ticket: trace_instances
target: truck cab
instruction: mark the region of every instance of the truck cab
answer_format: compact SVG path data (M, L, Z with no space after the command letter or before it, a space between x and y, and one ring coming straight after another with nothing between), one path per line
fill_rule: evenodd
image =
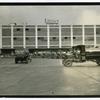
M85 45L76 45L78 46L73 46L72 49L74 57L74 61L83 62L87 61L86 60L86 54Z
M64 66L68 67L72 66L72 63L75 62L85 62L86 60L86 56L85 45L76 45L78 46L73 46L71 50L72 53L71 54L69 58L69 54L68 56L67 54L65 60L64 58L62 62Z
M72 62L83 62L90 61L98 63L96 64L100 66L100 48L98 51L94 50L89 51L85 50L85 45L76 45L78 46L73 46L72 49L72 59L68 59L68 57L64 59L63 58L63 62L64 66L68 67L72 66ZM68 56L68 55L67 54L67 56Z

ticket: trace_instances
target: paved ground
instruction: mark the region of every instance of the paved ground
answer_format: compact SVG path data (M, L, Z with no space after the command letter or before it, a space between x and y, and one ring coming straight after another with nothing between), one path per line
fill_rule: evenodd
M3 58L1 59L0 60L0 95L100 95L100 67L98 66L94 63L88 62L80 64L73 64L73 66L71 67L65 67L61 64L61 60L43 59L33 59L31 63L27 64L14 64L14 59L10 58L8 59Z

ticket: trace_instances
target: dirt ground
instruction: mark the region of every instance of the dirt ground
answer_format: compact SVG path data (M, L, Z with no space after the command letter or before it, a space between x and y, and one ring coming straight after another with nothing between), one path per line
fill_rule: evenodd
M32 59L32 62L28 64L15 64L14 59L15 58L0 58L0 94L1 96L6 95L16 95L14 96L21 95L62 95L100 95L100 66L97 66L96 63L91 62L81 63L74 63L72 67L65 67L62 65L62 61L57 59L43 59L35 58L37 59Z

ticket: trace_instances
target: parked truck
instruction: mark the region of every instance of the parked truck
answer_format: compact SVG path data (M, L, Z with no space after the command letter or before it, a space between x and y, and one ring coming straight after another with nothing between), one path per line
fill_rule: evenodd
M26 63L31 62L32 59L30 55L31 54L33 58L38 58L36 57L40 58L55 59L62 59L62 64L67 67L68 67L72 66L73 62L77 62L78 64L78 62L82 63L88 61L92 61L97 63L97 65L100 65L100 51L93 51L89 52L91 51L86 51L85 46L86 45L78 45L76 46L75 46L67 48L52 48L48 49L50 48L43 49L45 48L38 49L40 48L36 49L30 49L27 51L23 50L21 51L17 51L15 57L15 63L21 62L21 63L25 62Z
M100 51L95 51L89 52L91 51L86 51L85 46L86 45L78 45L76 46L75 46L67 48L51 48L43 49L45 48L39 49L40 48L36 49L29 49L29 52L33 54L33 58L37 57L42 58L46 58L50 59L48 58L55 59L62 59L62 64L67 67L73 66L72 65L73 62L77 62L78 64L78 62L82 63L88 61L92 61L97 63L97 65L100 65Z
M74 62L78 62L82 63L88 61L92 61L97 63L97 65L100 65L100 51L95 51L97 50L93 51L86 51L85 49L85 45L76 45L78 46L73 46L69 57L67 54L67 58L66 56L64 60L63 58L62 64L63 62L64 66L68 66L66 67L72 66L73 61Z
M27 64L32 61L30 54L28 51L29 50L22 49L24 50L16 50L15 54L16 52L15 57L15 62L16 64L20 62L21 63L26 63Z

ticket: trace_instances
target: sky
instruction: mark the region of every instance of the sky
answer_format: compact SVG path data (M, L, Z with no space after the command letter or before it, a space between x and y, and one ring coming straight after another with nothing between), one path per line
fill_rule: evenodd
M48 19L59 20L59 24L63 25L64 24L68 25L69 24L100 24L100 7L99 5L97 6L0 6L0 24L9 24L13 23L22 24L31 24L35 25L37 24L41 25L45 24L45 18Z

